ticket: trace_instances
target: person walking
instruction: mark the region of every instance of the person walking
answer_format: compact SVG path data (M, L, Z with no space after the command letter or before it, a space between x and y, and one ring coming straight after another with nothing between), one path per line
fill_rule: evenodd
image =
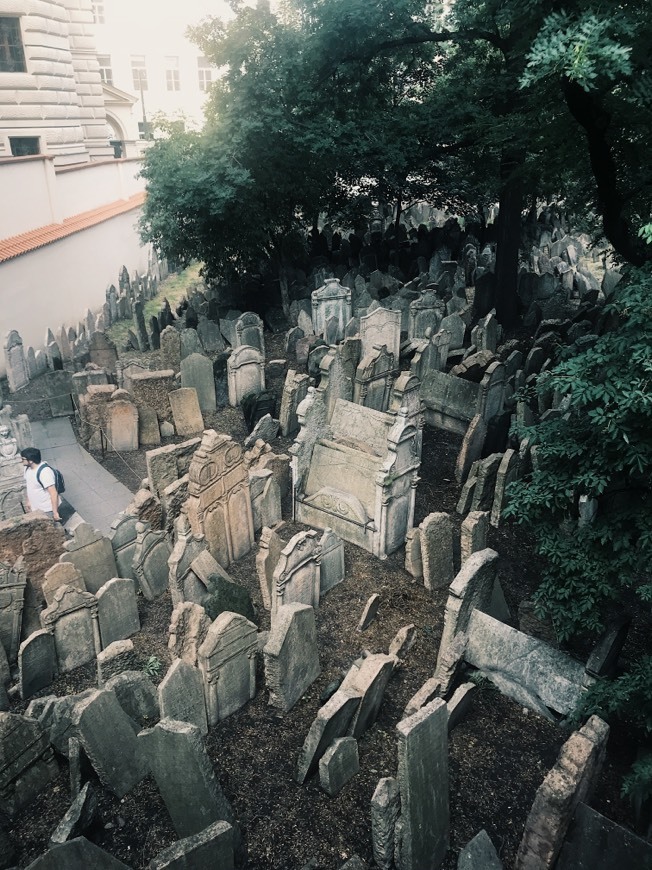
M56 487L54 470L46 463L41 461L41 451L31 446L20 451L24 472L24 476L27 493L27 503L30 511L40 510L56 522L60 521L59 507L60 503L60 498Z

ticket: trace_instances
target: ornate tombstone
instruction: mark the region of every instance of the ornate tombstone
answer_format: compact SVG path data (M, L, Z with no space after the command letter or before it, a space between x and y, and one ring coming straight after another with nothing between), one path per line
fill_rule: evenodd
M212 624L198 652L198 664L203 677L209 726L215 724L235 712L255 696L255 672L257 644L257 632L254 624L239 614L227 611L220 614Z
M252 312L245 312L236 320L235 327L235 347L248 346L258 349L264 357L265 349L263 328L263 322L259 316Z
M204 536L210 553L222 567L227 568L229 564L250 552L254 544L254 526L250 494L248 470L244 462L242 447L229 436L210 430L205 430L200 447L195 452L189 468L189 497L186 503L189 522L195 536Z
M272 619L279 606L295 603L307 604L317 610L319 606L320 588L320 565L321 551L316 531L310 531L297 533L283 549L273 574Z
M352 316L352 309L351 290L347 287L343 286L337 278L327 278L323 286L311 293L312 306L312 323L315 334L326 338L327 326L330 320L332 325L328 339L329 343L334 344L344 339L346 325Z
M246 395L260 393L265 389L264 366L264 356L257 348L245 345L236 348L229 357L227 363L229 402L235 408Z
M9 563L0 562L0 640L10 663L16 661L19 647L22 622L22 614L27 578L22 555L12 567Z

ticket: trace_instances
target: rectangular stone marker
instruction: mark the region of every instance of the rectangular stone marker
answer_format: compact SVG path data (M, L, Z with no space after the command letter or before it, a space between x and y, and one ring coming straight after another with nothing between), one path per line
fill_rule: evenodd
M39 630L30 635L20 646L18 653L19 679L20 694L23 700L29 698L41 689L51 684L56 673L56 659L54 639L50 633L44 630Z
M265 680L270 693L269 703L285 712L290 710L319 675L320 671L317 637L314 609L310 605L290 604L278 608L270 633L268 641L263 650L265 669Z
M103 785L121 799L147 774L147 765L130 720L122 709L114 693L106 690L97 690L76 704L73 712L72 719L80 743Z
M201 353L193 353L181 360L181 382L182 388L192 388L196 390L200 408L202 412L216 411L216 395L212 361Z
M94 659L101 650L96 597L89 593L82 592L65 585L57 590L52 604L40 613L42 627L54 636L58 668L60 672L68 672Z
M171 546L164 531L152 531L148 523L137 523L136 528L137 535L132 564L133 569L143 595L149 600L154 600L164 594L168 587L169 570L168 563L171 553Z
M392 777L385 777L379 781L372 797L371 810L372 844L374 859L379 870L394 870L394 853L395 827L400 814L400 794L398 782Z
M196 391L194 388L182 387L169 393L169 399L172 410L175 428L178 435L185 436L196 435L204 431L204 423Z
M104 583L118 575L117 568L110 540L102 535L88 524L82 523L75 528L73 540L64 544L65 553L60 556L59 562L72 562L83 576L86 587L90 593L94 593L99 590Z
M343 581L345 577L344 546L342 540L330 529L326 529L319 542L321 549L320 580L320 595L326 592Z
M460 538L460 552L462 565L473 553L486 548L486 542L489 523L489 512L485 511L471 511L467 516L461 525Z
M158 688L159 704L162 718L186 722L196 726L202 735L206 735L208 731L207 717L202 676L198 669L179 658L174 661Z
M338 690L320 709L312 723L306 737L299 756L295 778L299 784L303 784L317 769L321 758L334 740L340 737L346 736L346 731L360 701L360 695L351 691Z
M233 839L233 831L231 825L223 821L218 821L209 826L201 833L179 840L158 854L148 865L147 870L214 870L233 870L234 866Z
M188 723L164 719L153 728L142 731L138 739L170 815L175 831L179 837L188 837L201 832L208 826L218 821L225 821L234 826L234 844L237 848L240 838L232 808L223 794L197 728Z
M240 614L226 611L219 615L212 624L198 652L198 664L203 676L209 725L213 725L235 712L255 696L255 665L257 646L257 635L256 626Z
M443 699L436 699L416 713L398 723L398 778L401 800L401 814L397 827L397 865L403 870L419 870L438 867L444 859L449 845L449 812L447 706Z
M381 654L373 654L365 658L359 668L353 666L341 685L340 690L349 689L362 696L349 728L349 733L356 738L360 737L376 720L382 703L386 687L397 663L397 659L393 656Z
M115 641L129 638L140 630L140 623L134 581L129 578L113 578L101 587L97 594L98 614L102 647L105 648Z
M432 590L448 586L454 578L452 525L449 515L445 513L430 513L419 526L424 585L427 589Z
M320 786L331 797L336 796L346 784L359 770L358 744L356 739L351 736L335 739L319 761Z

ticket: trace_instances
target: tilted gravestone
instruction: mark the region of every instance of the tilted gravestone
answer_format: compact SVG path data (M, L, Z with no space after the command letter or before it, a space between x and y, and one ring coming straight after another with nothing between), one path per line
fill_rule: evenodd
M360 695L350 690L338 690L320 709L315 719L312 723L303 744L297 764L295 779L299 784L303 784L317 769L321 758L335 739L346 736L347 729L360 701Z
M51 684L56 674L56 656L53 636L44 629L33 633L22 643L18 651L19 683L20 695L23 700L29 698L41 689Z
M134 581L130 578L113 578L103 585L97 594L98 614L102 647L105 648L110 644L117 640L127 639L140 630L140 623Z
M269 704L287 713L296 703L319 675L320 669L317 636L314 609L307 605L295 603L278 607L267 643L263 649L266 683L269 690Z
M200 408L202 412L216 411L216 397L213 364L209 358L200 353L193 353L181 359L181 386L193 388L196 390Z
M188 387L183 387L172 391L168 395L175 427L177 434L181 436L188 436L200 434L204 428L204 423L196 390Z
M65 552L59 558L59 562L71 562L81 573L88 591L94 593L107 581L118 575L117 568L110 540L86 523L82 523L74 529L73 539L64 544Z
M171 657L180 659L194 667L198 664L198 650L205 639L211 624L211 620L207 615L203 607L193 602L185 601L176 605L173 611L169 631L168 649Z
M132 564L134 572L140 588L146 598L151 601L161 596L168 587L168 560L171 554L171 548L166 533L162 531L153 531L146 523L137 523L136 528L137 535Z
M208 726L202 676L198 669L179 658L174 661L158 688L158 693L161 717L189 723L197 727L202 735L206 735L208 731Z
M119 798L123 797L139 782L147 775L147 766L135 733L131 721L122 709L114 693L105 689L94 691L75 705L72 716L72 721L82 747L103 785Z
M20 640L25 593L27 584L27 578L23 556L13 565L0 561L0 643L4 648L9 662L16 662Z
M191 724L165 719L152 728L141 732L138 739L171 818L174 829L179 837L189 837L202 831L209 825L218 821L225 821L234 826L234 837L237 849L240 843L240 836L232 809L222 791L202 742L199 730Z
M48 734L42 725L36 720L26 716L0 711L0 810L11 819L35 798L60 772L48 739Z
M117 577L136 579L133 569L133 557L135 549L137 533L136 528L138 518L125 513L120 513L112 523L109 536L117 567Z

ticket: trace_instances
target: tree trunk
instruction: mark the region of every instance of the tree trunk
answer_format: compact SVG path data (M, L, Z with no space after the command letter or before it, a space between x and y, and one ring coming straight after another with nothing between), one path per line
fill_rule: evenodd
M565 79L562 84L564 96L570 112L584 130L586 136L592 172L596 183L598 204L602 217L605 236L619 254L630 263L637 266L643 265L650 257L645 245L640 241L625 214L626 202L619 184L615 157L608 139L611 117L605 108L593 94L585 91L575 82Z
M291 321L290 304L290 299L288 279L286 270L283 265L279 265L278 273L282 308L285 316L289 323Z
M394 230L396 243L398 248L399 233L400 221L402 213L402 193L399 191L397 198L396 207L396 214L394 226Z
M504 154L501 160L501 177L503 181L499 202L499 213L497 223L497 244L495 274L495 303L497 319L505 329L512 329L519 324L518 263L521 229L521 218L523 206L523 184L518 169L522 162L516 154Z

